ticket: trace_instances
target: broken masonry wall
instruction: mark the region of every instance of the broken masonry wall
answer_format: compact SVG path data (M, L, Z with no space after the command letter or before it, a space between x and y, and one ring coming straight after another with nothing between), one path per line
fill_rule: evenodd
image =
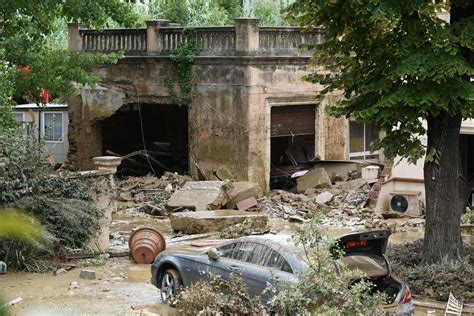
M348 159L348 120L329 118L325 112L325 106L334 104L339 96L328 96L320 101L315 100L316 92L320 90L320 86L303 81L301 77L314 69L308 66L309 58L299 57L232 56L222 57L196 57L195 62L192 102L188 112L189 158L190 173L195 176L199 174L196 163L209 179L216 179L214 173L225 179L254 181L264 190L269 189L270 157L270 110L272 106L315 105L315 155L323 159ZM97 68L92 71L102 78L102 84L84 88L79 96L72 97L69 102L70 120L69 128L70 140L69 162L74 169L84 170L93 169L92 157L102 155L102 121L113 115L120 107L130 104L148 104L156 106L173 104L168 92L167 79L171 77L177 83L175 70L166 57L145 57L123 58L116 64Z
M88 108L83 106L83 103L81 95L77 95L68 99L68 106L69 122L68 126L69 144L69 148L67 161L73 170L86 170L94 169L94 165L92 161L92 157L102 155L101 132L101 128L99 124L94 124L91 118L90 112Z
M74 170L86 170L95 169L91 157L102 156L102 133L101 122L111 116L122 106L133 103L148 104L171 104L166 83L167 78L175 76L173 69L165 57L145 58L123 58L117 64L107 65L99 68L95 68L92 72L101 78L101 84L82 88L79 95L71 97L68 102L70 119L69 126L69 137L70 147L68 155L68 162Z

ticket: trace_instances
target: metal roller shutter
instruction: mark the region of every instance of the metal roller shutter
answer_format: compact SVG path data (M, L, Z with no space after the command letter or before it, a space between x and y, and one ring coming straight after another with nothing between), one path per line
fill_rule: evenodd
M296 105L294 106L275 106L271 108L271 137L306 135L315 135L315 105Z

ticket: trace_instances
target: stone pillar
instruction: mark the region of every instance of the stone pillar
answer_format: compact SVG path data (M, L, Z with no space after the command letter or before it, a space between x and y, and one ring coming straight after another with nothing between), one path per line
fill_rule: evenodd
M147 53L152 55L161 52L163 49L163 43L159 35L159 28L165 26L169 26L169 21L161 19L156 19L152 20L146 20L147 30Z
M259 20L255 18L236 18L235 21L236 34L235 45L236 52L239 52L245 54L251 54L257 52L259 49Z
M114 174L117 172L117 167L120 165L121 161L121 157L111 156L101 156L99 157L94 157L93 160L94 164L98 170L102 171L106 171L110 172Z
M74 52L82 50L82 38L80 35L79 28L79 24L77 23L68 23L68 51L70 52Z
M103 251L108 248L109 244L110 225L112 221L112 213L117 210L116 194L117 190L114 180L114 176L117 170L117 166L120 165L121 159L120 157L107 156L95 157L93 159L98 171L87 171L78 173L83 177L89 178L92 193L92 197L101 214L99 221L99 228L95 243L90 246L95 246L96 250Z

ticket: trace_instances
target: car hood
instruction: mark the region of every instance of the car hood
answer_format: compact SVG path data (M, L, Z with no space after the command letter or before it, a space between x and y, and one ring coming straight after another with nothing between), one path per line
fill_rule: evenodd
M160 255L164 256L167 255L195 255L200 254L204 252L211 247L181 247L179 248L169 248L161 252Z

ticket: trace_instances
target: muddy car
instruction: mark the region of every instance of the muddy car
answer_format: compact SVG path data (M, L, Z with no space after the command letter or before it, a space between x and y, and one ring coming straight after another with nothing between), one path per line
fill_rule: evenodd
M225 279L229 278L232 273L240 273L248 287L250 296L260 296L263 304L267 302L269 298L264 292L268 282L296 282L299 273L308 268L303 251L294 245L288 236L269 236L245 237L233 240L222 244L217 247L204 250L171 250L163 252L157 256L151 268L152 275L151 282L159 288L162 300L166 302L176 295L181 287L185 287L202 280L212 274L219 275ZM402 315L411 315L413 311L413 305L411 299L411 293L408 286L394 276L391 272L390 264L385 254L390 230L377 230L354 233L340 237L338 241L338 248L343 250L344 256L335 260L335 267L345 264L348 268L361 270L375 286L375 290L385 293L387 298L384 309L391 314Z

